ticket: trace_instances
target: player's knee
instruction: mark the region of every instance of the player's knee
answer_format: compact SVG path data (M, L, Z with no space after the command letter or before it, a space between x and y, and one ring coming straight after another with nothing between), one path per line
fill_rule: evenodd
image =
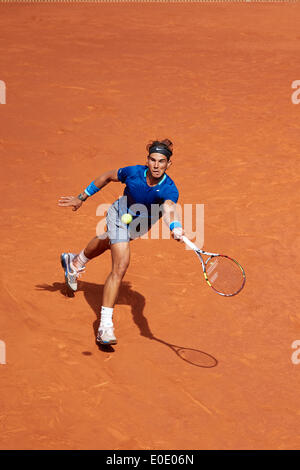
M113 270L113 274L117 277L121 279L123 278L127 270L129 263L127 260L117 262L114 266Z

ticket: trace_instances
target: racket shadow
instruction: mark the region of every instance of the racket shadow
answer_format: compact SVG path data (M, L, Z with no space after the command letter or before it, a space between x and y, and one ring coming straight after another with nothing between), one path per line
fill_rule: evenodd
M212 368L217 366L218 362L216 358L210 354L194 348L179 346L169 343L164 340L157 337L151 331L148 321L143 312L145 304L145 298L138 292L130 290L129 295L130 302L132 310L132 314L134 322L140 331L141 335L151 340L156 341L168 347L182 360L194 366L204 368Z
M216 358L210 354L200 350L193 348L183 347L172 344L158 338L154 337L152 339L161 343L165 345L171 349L180 359L194 366L204 368L212 368L217 366L218 362Z

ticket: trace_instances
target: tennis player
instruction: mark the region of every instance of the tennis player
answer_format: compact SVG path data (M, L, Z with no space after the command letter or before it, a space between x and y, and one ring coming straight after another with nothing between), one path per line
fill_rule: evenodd
M176 205L179 195L178 189L172 180L166 173L172 163L173 143L168 139L151 141L146 147L147 155L146 165L135 165L109 171L96 178L79 196L60 197L58 205L65 207L71 206L73 211L78 210L85 201L111 182L121 182L125 184L124 194L110 206L107 212L106 221L106 231L100 235L93 238L79 254L65 253L61 254L61 263L64 270L66 285L73 291L77 291L77 278L85 269L87 263L107 250L111 249L112 269L105 283L102 302L100 324L97 336L97 342L101 344L116 344L117 342L114 332L113 317L113 311L121 282L129 265L130 257L130 241L141 236L148 231L155 222L162 216L164 221L169 227L173 238L181 243L184 233L176 209ZM130 214L133 219L128 225L121 220L124 214ZM152 211L153 205L160 206L162 211ZM138 224L134 224L138 217Z

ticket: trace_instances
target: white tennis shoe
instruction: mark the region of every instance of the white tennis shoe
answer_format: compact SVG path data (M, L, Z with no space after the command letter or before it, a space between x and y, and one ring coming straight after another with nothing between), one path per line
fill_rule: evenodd
M72 253L62 253L61 256L61 264L64 270L65 278L65 280L67 287L73 291L77 291L77 280L80 275L85 271L85 267L77 269L75 267L72 262L77 255Z
M97 336L97 342L104 345L108 345L117 344L117 340L114 334L114 328L112 327L105 327L107 328L102 327L100 328L99 328Z

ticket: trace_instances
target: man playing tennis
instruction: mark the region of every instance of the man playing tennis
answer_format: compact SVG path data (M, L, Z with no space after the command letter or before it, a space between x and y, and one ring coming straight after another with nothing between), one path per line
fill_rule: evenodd
M130 255L130 241L142 235L161 217L161 212L153 216L152 206L157 204L161 207L164 221L169 226L173 239L182 242L183 230L176 209L179 193L172 179L165 173L172 164L170 158L173 152L173 146L169 138L161 141L157 140L151 141L146 147L148 153L146 165L135 165L109 171L96 178L79 196L61 197L57 205L65 207L72 206L74 212L78 210L87 199L111 182L121 182L126 185L123 196L114 202L108 210L106 218L107 231L93 238L79 254L65 253L61 254L61 263L64 270L66 285L73 291L77 291L77 278L84 270L87 263L107 250L111 249L112 263L112 270L105 283L101 311L101 319L96 341L102 344L117 344L112 320L114 306L118 295L119 287L129 265ZM124 214L131 214L134 218L130 225L125 223L121 220ZM134 222L137 218L140 223L140 231L132 230L131 226L135 226Z

